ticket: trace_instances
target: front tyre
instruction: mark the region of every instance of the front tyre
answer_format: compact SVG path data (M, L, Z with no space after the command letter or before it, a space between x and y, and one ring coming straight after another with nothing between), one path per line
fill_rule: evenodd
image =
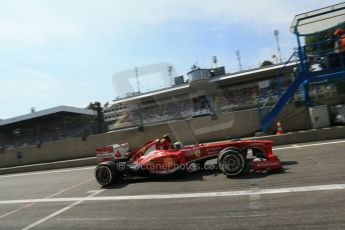
M241 174L245 171L246 161L244 157L239 150L235 149L230 149L221 153L218 158L218 166L219 168L225 175L230 176L236 176Z
M112 184L117 181L119 181L121 177L120 176L117 172L115 168L115 163L111 162L110 164L110 162L106 164L101 164L97 165L95 172L95 176L98 183L103 186L108 186Z

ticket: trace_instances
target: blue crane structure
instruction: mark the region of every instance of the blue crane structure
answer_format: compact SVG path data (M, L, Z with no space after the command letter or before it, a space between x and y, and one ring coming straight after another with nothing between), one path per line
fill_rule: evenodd
M333 36L334 32L340 28L345 28L345 2L331 6L294 16L295 17L290 30L296 35L298 47L295 51L281 68L273 79L276 83L275 94L279 98L268 112L264 116L262 110L265 108L272 96L265 99L264 105L259 105L259 111L261 118L261 128L263 132L267 132L269 127L284 107L294 95L298 89L301 89L305 105L309 107L312 103L309 96L308 87L311 84L336 80L341 78L345 79L345 52L334 50L334 44L342 38ZM284 77L283 73L286 65L293 60L294 56L297 60L296 61L297 68L294 74L294 78L286 89L281 90L281 85ZM305 41L309 38L309 42Z

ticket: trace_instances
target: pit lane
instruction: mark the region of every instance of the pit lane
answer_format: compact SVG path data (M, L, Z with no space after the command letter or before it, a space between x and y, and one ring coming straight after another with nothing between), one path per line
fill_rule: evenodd
M137 179L122 183L106 189L101 188L93 178L94 167L88 167L8 175L0 176L0 229L155 229L290 229L345 229L345 190L341 188L333 189L338 185L344 185L345 139L341 140L285 146L277 146L275 152L284 164L285 172L275 174L257 173L229 179L219 172L198 172L182 178ZM221 192L232 192L247 191L246 195L234 195L220 196ZM183 197L163 199L164 196L173 196L183 194L195 194L189 197ZM303 187L310 189L294 192L280 192ZM47 202L42 202L42 199L55 199L61 197L61 201ZM268 194L260 193L266 189L270 189L278 192ZM146 199L131 199L131 196L146 196ZM327 186L322 190L309 188L317 188L322 185ZM211 193L209 197L199 196L206 193ZM119 200L109 200L115 196ZM151 195L159 197L153 200ZM23 203L24 198L29 201ZM91 199L103 198L99 200Z

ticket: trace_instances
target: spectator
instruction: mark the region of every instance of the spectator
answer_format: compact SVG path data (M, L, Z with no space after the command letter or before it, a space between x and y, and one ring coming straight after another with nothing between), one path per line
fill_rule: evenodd
M334 35L336 36L337 40L335 42L335 53L344 53L345 51L345 39L344 30L339 28L335 30Z
M336 38L334 45L334 53L329 55L329 67L332 68L336 68L342 66L344 66L345 56L345 39L344 30L340 28L337 28L333 34Z

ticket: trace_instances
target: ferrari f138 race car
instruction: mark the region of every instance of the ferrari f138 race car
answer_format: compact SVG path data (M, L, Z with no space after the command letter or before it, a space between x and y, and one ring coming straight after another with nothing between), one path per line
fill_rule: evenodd
M129 148L128 143L118 144L107 146L102 148L96 149L98 164L95 171L95 176L98 183L103 186L107 186L117 182L124 178L129 178L137 176L146 177L161 175L167 175L193 172L202 169L206 168L205 161L212 159L217 159L217 169L229 177L240 175L250 166L250 171L269 170L277 170L281 169L281 161L272 153L272 146L273 142L268 140L231 140L183 146L183 144L178 142L172 145L169 137L164 135L164 138L149 141L144 144L142 148L129 152ZM253 159L249 159L248 155L252 155Z

